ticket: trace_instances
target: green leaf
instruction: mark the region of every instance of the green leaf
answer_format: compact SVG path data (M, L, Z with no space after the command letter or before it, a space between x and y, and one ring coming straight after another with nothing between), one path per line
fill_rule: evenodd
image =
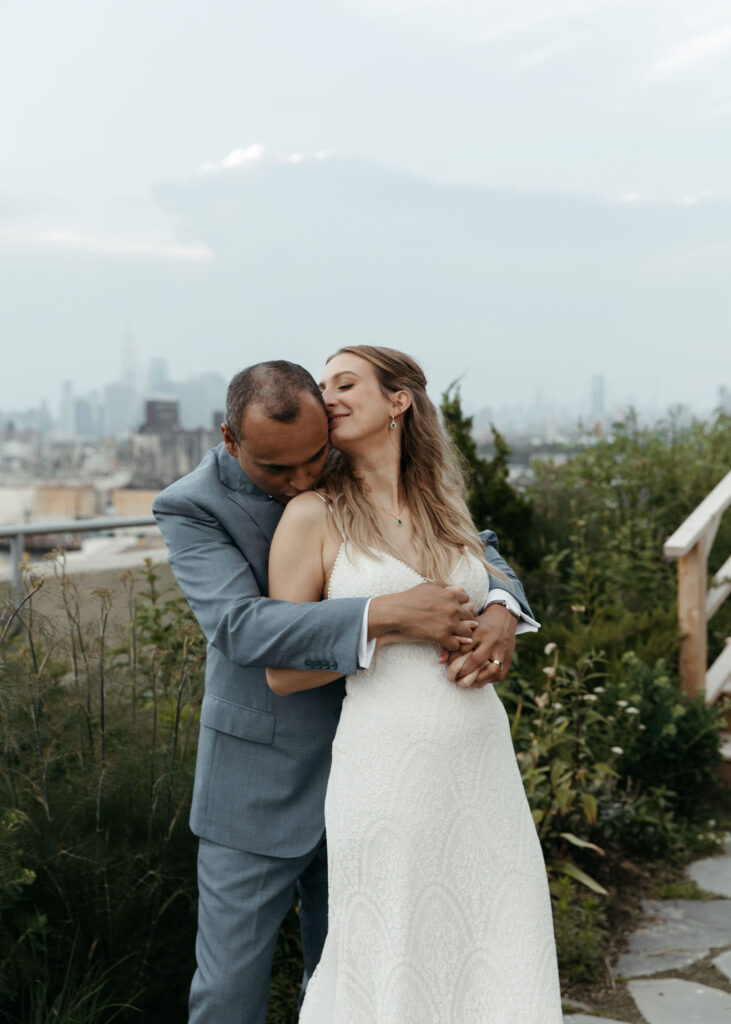
M585 848L594 850L604 857L605 851L600 847L590 841L584 840L572 833L568 832L563 832L559 834L570 843L580 848Z
M597 882L571 862L567 861L555 866L559 871L573 878L593 891L602 895L608 895L608 891Z
M584 811L588 823L593 826L597 823L598 811L596 798L591 792L583 792L581 798Z

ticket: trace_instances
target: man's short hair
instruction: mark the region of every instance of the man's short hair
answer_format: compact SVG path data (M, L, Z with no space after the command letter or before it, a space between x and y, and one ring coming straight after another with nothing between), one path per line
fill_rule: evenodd
M255 404L260 405L268 418L284 423L293 423L300 414L302 394L312 394L322 404L322 396L318 386L311 374L301 365L284 360L272 360L252 365L235 375L228 385L226 404L226 418L228 427L235 440L239 443L242 420L248 406Z

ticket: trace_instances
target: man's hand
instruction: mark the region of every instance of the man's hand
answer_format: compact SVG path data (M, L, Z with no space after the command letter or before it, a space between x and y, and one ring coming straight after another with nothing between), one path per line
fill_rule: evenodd
M501 604L493 603L478 618L478 624L472 635L473 643L467 652L445 649L441 660L449 662L448 679L461 687L481 688L487 684L503 681L509 670L515 648L517 619Z
M473 631L478 627L467 593L461 588L437 583L424 583L400 593L374 598L369 609L369 638L396 632L402 634L406 640L438 644L448 652L460 652L472 644Z

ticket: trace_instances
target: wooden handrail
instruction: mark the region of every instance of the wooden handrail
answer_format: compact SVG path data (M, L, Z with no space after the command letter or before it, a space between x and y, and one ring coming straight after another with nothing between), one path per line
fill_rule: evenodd
M670 559L680 558L687 554L707 532L710 525L715 521L717 526L723 513L731 504L731 469L674 533L666 541L663 548L665 556Z
M708 556L724 513L731 504L731 470L719 483L664 544L665 557L678 560L678 614L681 637L679 668L681 684L685 692L692 694L702 692L708 705L714 703L722 693L731 692L731 646L729 642L711 667L707 666L707 623L731 592L731 556L707 586Z

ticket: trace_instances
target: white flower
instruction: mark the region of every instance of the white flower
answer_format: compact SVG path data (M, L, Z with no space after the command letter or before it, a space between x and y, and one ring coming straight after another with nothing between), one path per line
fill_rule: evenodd
M554 702L552 706L553 706L554 710L561 710L563 706L560 702Z
M550 655L557 648L557 644L554 642L550 642L545 645L544 651L544 655Z
M618 755L620 755L624 753L623 748L622 748L618 746L613 746L611 749L612 752Z
M626 713L631 715L635 715L640 714L640 713L639 709L633 706L631 706L626 708Z
M617 702L616 703L618 707L626 708L627 707L629 702L625 700L617 700Z
M583 695L583 699L588 702L594 702L598 700L597 696L595 694L591 693L592 694L585 694Z
M573 613L579 614L584 613L586 609L584 605L580 604L574 604L570 606Z
M640 722L638 725L639 730L643 730L642 731L646 730L646 726L645 724Z
M597 694L602 694L605 692L605 688L602 686L598 686L594 687L593 692Z
M555 668L553 666L543 667L542 671L547 675L549 679L555 678L556 672Z
M541 709L545 708L548 703L549 698L549 694L546 692L541 695L535 698L535 704Z

